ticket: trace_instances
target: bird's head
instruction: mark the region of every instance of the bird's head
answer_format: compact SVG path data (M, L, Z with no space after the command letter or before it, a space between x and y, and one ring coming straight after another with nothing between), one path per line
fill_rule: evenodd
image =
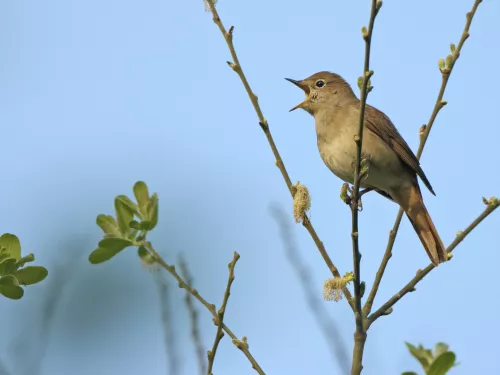
M284 78L299 87L305 92L306 96L305 100L290 110L291 111L299 108L303 109L312 115L319 112L323 109L327 109L342 104L342 102L349 99L356 98L349 84L339 75L334 73L324 71L316 73L309 77L299 81L288 78Z

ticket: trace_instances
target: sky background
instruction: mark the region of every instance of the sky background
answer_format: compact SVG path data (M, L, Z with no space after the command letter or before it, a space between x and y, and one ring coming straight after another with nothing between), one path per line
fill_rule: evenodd
M24 253L35 252L37 264L47 266L50 276L39 285L28 287L22 301L1 300L0 359L12 375L168 374L157 289L149 272L143 268L131 248L105 264L91 266L86 259L102 236L94 221L98 213L112 214L114 196L131 193L134 182L144 180L160 197L160 223L150 238L167 260L174 263L181 252L187 260L201 295L219 306L227 279L227 265L236 249L241 254L225 321L238 337L248 336L250 349L267 374L344 374L304 297L302 285L287 255L269 206L283 208L302 264L310 270L313 292L321 299L323 281L330 275L306 230L291 219L291 199L241 83L225 62L230 59L225 41L201 1L98 1L1 1L0 6L0 121L2 125L2 200L1 231L19 235ZM362 72L364 48L360 30L368 21L370 1L219 1L218 8L226 27L235 25L234 42L245 72L257 96L292 180L307 184L312 196L311 220L341 273L352 269L349 209L338 199L341 182L323 165L317 150L313 120L306 112L287 112L303 98L303 93L282 78L302 79L322 69L337 72L354 85ZM461 363L453 375L500 373L496 281L500 256L500 213L494 213L459 246L452 261L429 274L419 286L396 305L393 314L377 321L369 331L363 375L398 374L407 370L421 370L404 346L404 341L432 346L440 340L450 344ZM486 0L480 6L444 97L449 103L439 114L422 159L422 166L438 196L423 190L425 202L446 245L484 209L481 196L499 195L498 146L500 131L498 112L500 77L497 73L500 3ZM428 121L442 80L436 64L460 38L472 0L386 1L377 19L373 39L371 67L375 72L369 103L386 112L415 151L418 146L418 128ZM364 211L359 215L363 281L371 285L399 207L372 193L364 198ZM429 259L405 217L375 307L400 289ZM180 375L198 373L182 293L173 282L169 290ZM320 302L339 332L327 334L342 340L350 358L355 323L346 302ZM248 362L226 337L221 343L214 370L216 375L255 374ZM215 331L210 315L199 307L203 346L211 347Z

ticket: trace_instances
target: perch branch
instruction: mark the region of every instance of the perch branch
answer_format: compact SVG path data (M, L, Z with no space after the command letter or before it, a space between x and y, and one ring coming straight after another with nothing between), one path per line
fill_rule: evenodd
M456 61L459 58L462 47L469 36L469 29L473 18L479 5L483 0L475 0L471 11L466 14L466 23L460 40L450 59L450 64L442 68L440 67L442 79L441 86L432 112L428 123L421 128L420 142L416 157L420 159L431 130L434 124L436 118L439 112L447 103L443 98L447 85L450 76ZM382 260L378 270L371 290L363 309L365 316L370 314L372 307L387 265L392 255L392 251L399 228L403 215L404 211L400 208L393 227L390 232L387 246Z
M369 84L370 78L373 73L370 69L370 58L371 42L374 24L376 16L382 4L382 0L372 0L370 17L368 29L363 28L363 38L365 42L365 51L363 77L360 98L360 115L357 135L353 136L357 146L354 180L354 185L352 191L351 209L352 213L352 240L354 279L355 316L356 330L354 334L354 343L353 356L351 370L351 375L357 375L361 374L363 367L362 363L364 348L366 340L366 331L364 325L364 318L361 305L361 277L360 268L361 254L359 248L358 215L359 192L361 180L364 176L361 172L362 147L365 111L367 96L370 90Z

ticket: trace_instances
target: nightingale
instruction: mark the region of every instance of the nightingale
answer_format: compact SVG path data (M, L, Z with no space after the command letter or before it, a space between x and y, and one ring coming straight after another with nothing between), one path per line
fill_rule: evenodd
M445 247L424 204L417 178L417 175L433 195L435 194L417 158L389 118L378 109L366 104L365 110L362 149L362 158L368 162L368 174L363 177L360 186L368 190L374 190L400 205L405 212L432 262L436 266L448 259ZM324 163L335 175L346 182L353 184L354 180L357 146L354 137L358 132L360 113L360 101L350 86L340 75L329 72L319 72L301 81L285 78L306 92L306 99L289 111L300 108L314 116L318 149Z

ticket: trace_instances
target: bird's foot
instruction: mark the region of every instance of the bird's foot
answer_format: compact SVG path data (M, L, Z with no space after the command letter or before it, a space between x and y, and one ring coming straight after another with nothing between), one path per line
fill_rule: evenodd
M352 204L351 203L351 197L350 195L352 191L348 183L344 183L341 188L340 197L342 201L348 205Z
M340 196L342 201L348 205L352 205L352 189L347 182L342 185ZM361 197L365 194L373 190L373 188L367 188L360 191L359 190L358 201L358 210L362 212L363 208Z
M350 187L348 183L344 183L342 186L340 196L341 200L345 203L350 206L352 205L352 187ZM358 203L358 211L362 211L363 207L362 206L361 196L365 193L366 193L368 189L365 189L359 192Z

